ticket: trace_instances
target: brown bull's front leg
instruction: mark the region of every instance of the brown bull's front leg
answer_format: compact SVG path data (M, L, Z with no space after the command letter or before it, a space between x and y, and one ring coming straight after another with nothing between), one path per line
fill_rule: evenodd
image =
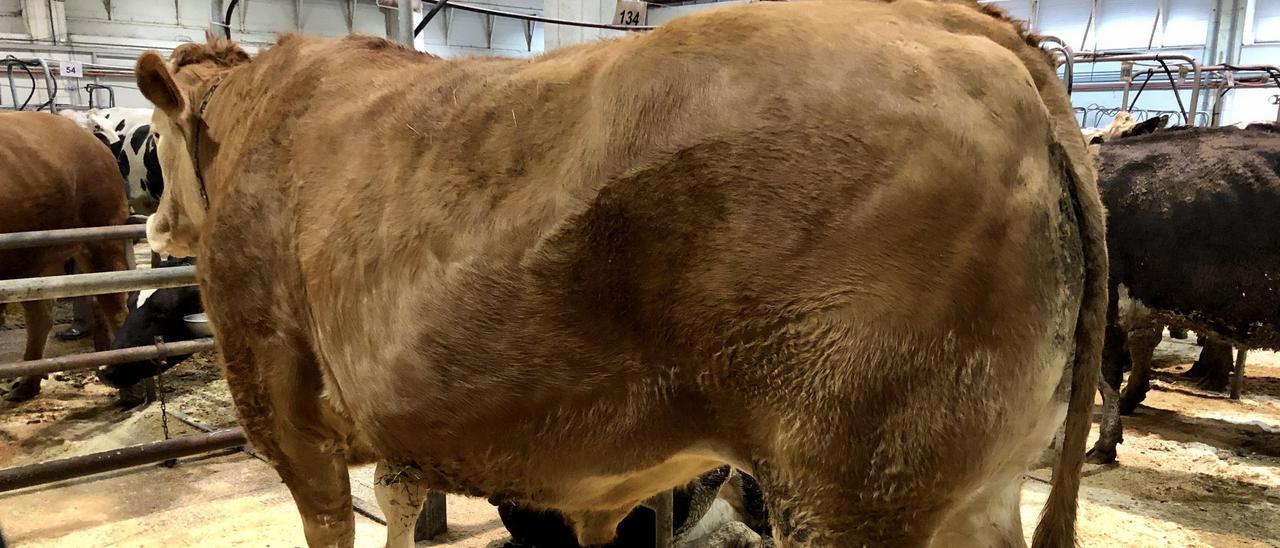
M277 336L250 340L245 337L226 336L218 338L219 349L240 420L251 443L268 458L292 494L303 523L305 537L310 548L348 548L354 545L355 526L347 463L338 427L342 424L322 396L322 380L314 360L303 346Z

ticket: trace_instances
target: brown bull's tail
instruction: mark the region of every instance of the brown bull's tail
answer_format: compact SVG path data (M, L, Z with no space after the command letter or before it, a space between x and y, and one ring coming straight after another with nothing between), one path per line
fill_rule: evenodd
M1033 538L1032 548L1064 548L1074 546L1077 499L1094 394L1100 365L1107 299L1107 261L1103 210L1092 180L1081 180L1065 150L1056 141L1051 143L1050 159L1066 184L1079 234L1085 278L1080 309L1075 328L1075 346L1071 372L1072 380L1065 424L1065 433L1058 461L1054 470L1051 490Z

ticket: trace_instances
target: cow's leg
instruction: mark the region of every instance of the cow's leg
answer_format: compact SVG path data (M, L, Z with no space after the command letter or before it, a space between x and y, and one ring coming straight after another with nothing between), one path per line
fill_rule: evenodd
M577 537L578 544L582 546L591 546L609 544L616 539L618 526L639 502L620 508L580 512L566 512L566 517L572 525Z
M52 301L31 301L22 303L26 326L26 345L24 351L24 360L35 360L43 357L48 337L53 325L51 311ZM28 400L38 395L44 375L23 377L11 383L4 395L4 400L16 402Z
M978 493L968 498L942 521L930 545L941 548L966 546L999 547L1005 548L1026 546L1022 531L1020 508L1021 478L1014 476L991 481Z
M122 325L128 313L126 293L113 293L98 295L94 298L93 307L94 328L93 333L95 350L105 350L109 349L116 330ZM86 244L84 254L79 260L83 263L80 271L95 272L108 272L129 270L129 259L118 241L104 241Z
M1156 328L1142 328L1133 330L1128 336L1128 349L1133 365L1132 370L1124 388L1119 405L1119 412L1123 415L1130 415L1144 399L1150 388L1151 363L1154 351L1162 336L1160 329Z
M1197 383L1198 387L1206 390L1219 391L1225 390L1228 385L1232 368L1232 345L1215 337L1210 337L1206 341L1196 362L1186 374L1191 377L1201 377L1201 381Z
M1122 427L1119 410L1119 390L1121 386L1125 364L1131 361L1130 355L1127 349L1127 334L1124 329L1117 325L1107 325L1105 333L1103 356L1101 362L1101 381L1098 385L1103 401L1099 426L1099 438L1088 452L1086 461L1096 464L1107 464L1115 461L1116 454L1116 445L1123 442Z
M765 497L774 538L779 546L796 547L853 546L887 546L902 547L925 546L936 527L946 504L945 497L921 494L926 489L902 489L882 465L865 461L858 463L833 463L831 437L820 436L808 447L785 447L774 456L752 459L752 470ZM814 421L818 423L830 425L832 421ZM846 435L831 436L842 440Z
M1222 355L1227 355L1225 360L1229 365L1231 361L1231 346L1215 336L1204 340L1201 344L1201 352L1192 366L1182 375L1194 379L1205 379L1215 367L1223 361Z
M1235 400L1239 400L1241 396L1243 386L1245 365L1247 353L1247 349L1243 347L1238 347L1233 375L1231 381L1230 399Z
M428 493L428 488L423 482L421 472L416 466L379 460L374 473L374 490L377 501L384 514L387 530L387 548L411 548L415 545L414 538L415 526Z
M253 446L267 457L292 494L302 520L305 537L310 547L351 547L354 543L354 517L346 458L341 440L347 439L335 426L344 424L324 397L320 368L301 342L279 336L263 337L255 333L242 332L218 339L219 352L241 424ZM224 325L235 321L234 316L220 318Z

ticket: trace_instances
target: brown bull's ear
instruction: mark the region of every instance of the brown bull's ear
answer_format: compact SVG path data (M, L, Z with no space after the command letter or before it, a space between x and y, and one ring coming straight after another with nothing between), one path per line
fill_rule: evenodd
M144 96L167 115L173 118L179 117L185 107L185 103L162 57L154 51L147 51L139 58L135 70L137 83Z

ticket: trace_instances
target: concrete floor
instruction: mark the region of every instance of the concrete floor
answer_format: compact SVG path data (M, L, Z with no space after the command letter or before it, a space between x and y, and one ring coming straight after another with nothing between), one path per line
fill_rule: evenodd
M305 546L298 515L288 492L270 466L241 452L207 458L187 459L174 468L148 466L33 488L0 495L0 524L8 541L15 547L189 547L284 547ZM423 546L500 547L507 537L494 508L482 500L450 496L449 501L449 533ZM382 546L385 541L385 527L357 513L356 547ZM372 467L353 469L353 492L370 509L377 512L369 481Z

